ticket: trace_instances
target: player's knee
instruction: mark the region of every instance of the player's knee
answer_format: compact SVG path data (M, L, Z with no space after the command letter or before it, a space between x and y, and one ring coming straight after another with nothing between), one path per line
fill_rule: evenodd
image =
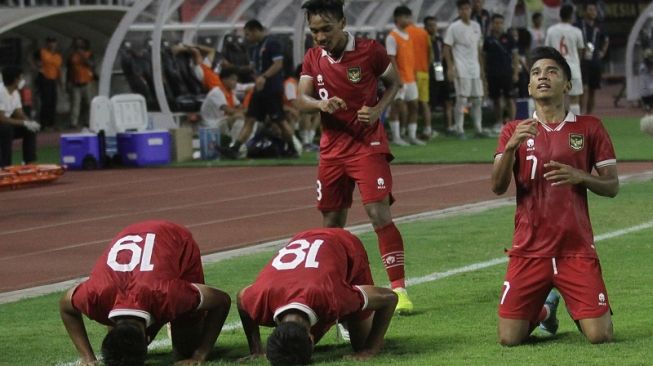
M521 337L518 337L514 335L502 334L500 332L499 337L499 341L500 345L507 347L512 347L517 346L522 344L523 340Z

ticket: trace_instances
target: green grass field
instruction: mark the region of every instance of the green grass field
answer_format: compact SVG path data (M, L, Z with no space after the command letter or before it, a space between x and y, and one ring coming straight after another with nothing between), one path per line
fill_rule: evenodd
M650 364L653 346L653 318L651 312L653 302L651 261L653 254L653 182L623 184L620 194L614 200L590 195L590 207L595 233L599 235L629 228L644 223L651 224L646 228L597 242L605 278L614 312L615 343L593 346L588 344L561 307L559 335L553 339L536 338L531 344L513 348L503 348L496 343L496 310L503 280L505 263L412 286L408 289L417 307L414 315L394 318L386 338L384 353L366 364L383 365L641 365ZM502 257L504 248L510 246L514 207L504 207L483 212L399 225L406 244L407 276L412 279ZM76 358L76 353L59 319L57 302L59 293L0 306L0 346L0 365L70 365ZM267 252L235 258L205 266L207 283L220 288L232 295L251 281L273 253ZM233 327L222 333L214 350L212 365L232 364L248 352L243 330ZM316 364L345 365L342 356L351 352L349 345L337 340L332 330L318 346L314 356ZM386 284L386 276L381 266L374 233L360 235L368 251L377 283ZM149 365L171 365L170 347L165 345L166 335L158 335L164 345L150 352ZM98 349L105 330L96 323L86 320L93 346ZM227 324L237 324L237 313L233 307ZM248 363L252 365L265 365L264 360ZM269 331L263 330L264 340Z
M393 164L432 163L484 163L491 162L497 142L496 138L459 140L455 138L440 136L431 141L424 147L402 147L392 146L392 151L396 158ZM639 120L634 118L607 118L603 121L609 131L617 152L618 161L637 161L653 159L653 139L639 131ZM205 161L200 160L171 164L171 166L182 167L240 166L285 165L317 165L317 153L305 153L298 159L250 159L234 161L225 160ZM47 163L59 163L59 147L46 147L39 149L38 157L40 162ZM16 152L14 156L14 164L20 164L20 153Z

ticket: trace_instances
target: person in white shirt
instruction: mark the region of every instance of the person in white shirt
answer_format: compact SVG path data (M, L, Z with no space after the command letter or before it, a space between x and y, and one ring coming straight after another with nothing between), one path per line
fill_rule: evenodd
M482 47L483 41L480 24L471 20L471 6L469 0L457 0L457 6L460 19L452 23L447 30L444 39L444 54L448 67L448 79L454 81L456 92L456 104L454 110L454 117L456 132L460 138L464 139L464 112L469 99L472 104L471 114L478 138L485 136L482 127L482 114L481 105L486 82L485 73L481 65L484 65Z
M27 118L23 111L19 91L25 84L22 69L16 66L8 66L2 69L2 77L3 83L0 83L0 167L8 166L12 164L12 143L15 138L23 138L23 162L28 163L36 161L36 134L40 128L40 124Z
M573 6L567 4L560 7L560 23L552 26L546 31L545 46L553 47L560 52L570 66L572 74L572 87L569 93L569 110L576 115L580 114L580 97L583 93L583 89L579 55L583 53L584 45L583 35L581 30L571 24L573 16Z
M544 46L546 30L543 26L543 15L539 12L535 12L532 16L532 26L528 28L531 35L531 41L530 50L535 48Z
M233 140L237 139L244 125L244 110L239 101L233 93L237 83L237 70L233 68L223 68L220 73L220 78L224 87L215 87L210 90L201 106L200 112L202 119L201 126L208 128L219 128L221 135L228 135Z

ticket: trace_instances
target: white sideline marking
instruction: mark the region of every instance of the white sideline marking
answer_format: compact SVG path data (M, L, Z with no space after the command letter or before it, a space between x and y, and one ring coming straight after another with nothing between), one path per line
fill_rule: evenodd
M428 275L415 278L411 278L407 279L407 286L413 286L446 278L457 274L475 271L508 262L508 257L501 257L485 261L476 263L442 272L436 272ZM651 228L653 228L653 220L631 227L610 232L595 236L594 241L598 242ZM167 348L171 346L171 340L168 338L153 341L148 347L149 351ZM223 325L222 332L236 330L241 328L241 322L234 322ZM59 363L55 366L76 366L76 362Z

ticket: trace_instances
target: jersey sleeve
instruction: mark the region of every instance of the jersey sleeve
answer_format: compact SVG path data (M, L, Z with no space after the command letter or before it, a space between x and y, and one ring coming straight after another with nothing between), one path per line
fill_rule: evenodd
M304 55L304 60L302 65L302 69L300 74L300 78L303 76L307 76L313 78L315 74L314 70L313 59L314 59L312 50L310 50Z
M276 61L282 59L283 59L283 55L282 48L280 43L274 40L272 40L267 44L267 48L270 55L270 57L272 61Z
M372 62L372 68L374 73L377 77L383 74L387 70L388 66L391 62L386 49L382 45L375 41L373 41L371 60Z
M445 33L444 41L444 45L445 44L449 46L453 46L454 45L453 28L453 24L451 24L447 29Z
M513 123L506 124L503 128L499 137L497 147L495 151L495 159L500 158L505 150L506 145L512 136L514 132L516 127L516 122L511 122Z
M397 45L396 40L393 35L389 35L386 37L385 46L388 55L392 56L396 56L397 54Z
M614 148L611 140L607 131L601 122L598 120L597 127L593 134L591 149L592 158L591 161L596 168L599 168L611 165L616 165L616 158Z

